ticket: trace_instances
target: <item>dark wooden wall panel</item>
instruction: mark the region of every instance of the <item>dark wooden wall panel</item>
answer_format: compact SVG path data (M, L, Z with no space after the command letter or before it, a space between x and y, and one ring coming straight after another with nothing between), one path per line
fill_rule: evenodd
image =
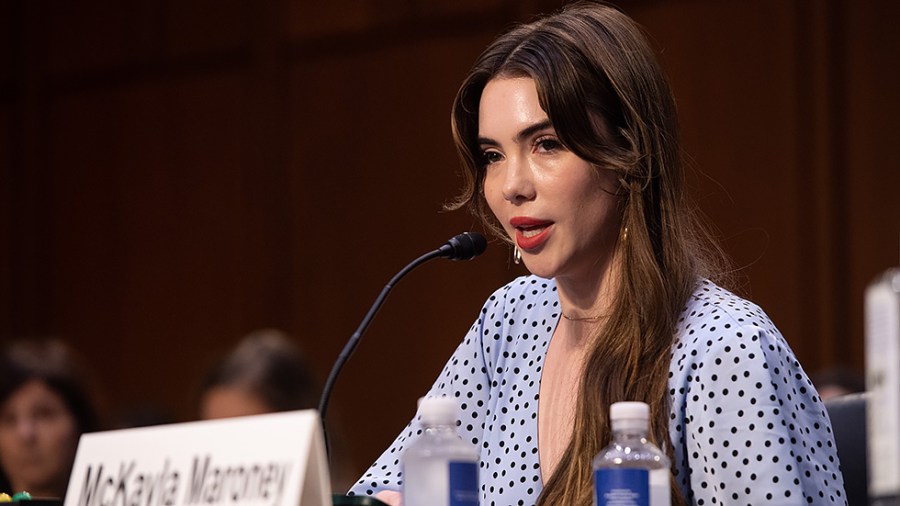
M146 49L148 27L153 19L141 15L147 12L148 2L117 2L113 0L105 0L83 4L68 2L61 4L50 1L29 2L23 11L28 34L34 36L32 53L28 56L37 60L43 73L50 75L63 75L70 72L84 71L131 63L140 58Z
M849 349L853 364L863 363L862 348L854 344L863 340L863 296L866 286L888 266L900 265L900 157L897 122L900 117L900 69L896 64L900 50L900 31L884 20L897 15L897 5L887 1L855 2L846 14L846 46L843 50L846 58L844 81L846 114L844 127L846 150L840 169L847 185L837 190L843 193L846 206L842 211L848 224L845 236L839 239L847 246L846 276L849 281L848 305L837 314L848 322L849 335L835 337L852 343Z
M6 208L0 211L0 321L5 331L13 317L14 280L13 275L14 265L11 245L18 239L14 234L12 214L7 211L8 207L14 200L13 187L10 183L13 177L12 164L12 140L11 132L12 122L8 106L0 101L0 183L0 202L6 203Z
M49 113L48 146L50 174L46 197L49 214L51 291L48 312L54 329L64 329L95 353L109 377L128 377L129 381L109 382L113 398L170 402L185 371L191 371L206 347L241 331L242 314L243 174L241 165L244 133L241 125L242 79L228 76L189 79L127 87L112 92L86 93L61 97ZM129 376L136 364L159 373Z
M253 1L241 0L170 0L164 3L167 14L160 26L160 37L164 41L160 48L165 54L177 57L188 57L230 50L238 50L246 45L252 36L254 26L260 16L259 12L271 12L255 6Z
M151 401L186 419L193 416L191 389L212 359L252 329L271 325L291 332L308 352L321 379L378 292L402 265L460 231L478 227L466 213L441 213L441 204L454 196L460 182L449 132L449 103L473 59L504 27L560 5L558 1L438 1L259 2L210 0L64 3L37 1L0 4L0 143L0 337L53 333L67 338L95 362L113 408ZM895 63L900 41L891 21L900 17L900 3L891 1L809 0L629 0L621 5L647 28L671 78L680 110L693 192L736 262L739 287L768 310L810 372L836 364L862 368L862 290L876 273L898 262L898 156L894 147L900 78ZM401 281L371 328L335 390L334 416L348 428L353 456L362 467L397 433L490 292L523 270L510 265L507 247L494 241L487 255L471 263L433 262Z
M390 2L380 6L370 0L349 0L341 3L325 2L286 2L286 33L290 39L332 35L340 33L364 31L377 24L379 20L389 16L403 2Z
M287 2L288 35L294 40L301 39L376 32L386 28L393 29L398 36L418 31L422 24L445 21L449 19L461 19L469 24L480 25L479 20L485 17L493 18L496 12L525 12L527 17L538 11L535 0L512 2L505 0L452 0L383 2L378 0L352 0L341 3L321 3ZM466 29L459 24L453 28L457 31ZM550 3L555 7L559 1Z
M841 82L845 61L840 49L845 43L845 14L840 2L816 2L802 1L795 4L797 19L797 106L795 110L799 127L796 138L798 157L796 165L799 170L799 190L792 210L801 220L796 232L801 250L801 263L796 265L796 272L801 282L801 308L796 319L802 323L808 351L805 356L812 356L813 364L841 362L848 357L848 340L838 338L847 335L847 320L834 318L849 302L846 268L845 244L841 239L847 227L843 219L846 203L843 199L842 159L845 148L843 141L843 87Z
M15 22L17 17L14 2L0 2L0 29L2 29L2 39L0 39L0 101L6 103L9 99L10 87L17 69L17 64L16 59L21 57L17 53L20 49L17 47L19 35L19 30Z

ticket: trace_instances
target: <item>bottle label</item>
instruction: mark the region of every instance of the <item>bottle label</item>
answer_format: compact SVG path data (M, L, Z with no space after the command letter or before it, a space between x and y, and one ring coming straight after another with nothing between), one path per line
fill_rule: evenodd
M448 502L449 506L478 506L479 502L478 483L478 468L476 463L466 462L454 462L450 461L448 466L449 468L449 495Z
M649 471L645 469L630 469L604 468L595 471L595 489L596 505L601 506L650 506L650 488Z

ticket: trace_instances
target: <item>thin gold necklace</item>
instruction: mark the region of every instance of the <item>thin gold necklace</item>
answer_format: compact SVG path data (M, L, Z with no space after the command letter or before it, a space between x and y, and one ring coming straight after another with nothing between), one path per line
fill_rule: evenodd
M605 315L601 315L581 317L576 317L563 314L563 316L566 320L578 322L593 322L605 318Z

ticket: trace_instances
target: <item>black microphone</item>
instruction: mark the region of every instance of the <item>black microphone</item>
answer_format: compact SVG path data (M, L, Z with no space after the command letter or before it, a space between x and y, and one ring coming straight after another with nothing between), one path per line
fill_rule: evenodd
M469 232L466 232L453 237L437 250L441 253L441 257L453 260L470 260L481 254L485 251L487 244L486 240L481 234Z
M328 442L326 424L325 419L331 393L338 375L358 344L361 336L365 331L395 284L410 271L422 264L434 258L447 258L453 260L471 260L485 251L487 244L486 240L481 234L473 232L465 232L452 238L439 248L421 256L406 266L387 283L361 322L358 328L350 338L334 364L322 392L318 409L321 420L327 453L330 457L330 446Z

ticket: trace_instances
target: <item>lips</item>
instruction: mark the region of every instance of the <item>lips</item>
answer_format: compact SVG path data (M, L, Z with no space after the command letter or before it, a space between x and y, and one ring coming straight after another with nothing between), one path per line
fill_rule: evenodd
M515 237L518 247L524 251L530 251L538 249L547 241L551 234L553 227L553 221L540 220L528 217L515 217L510 219L510 223L515 229Z

